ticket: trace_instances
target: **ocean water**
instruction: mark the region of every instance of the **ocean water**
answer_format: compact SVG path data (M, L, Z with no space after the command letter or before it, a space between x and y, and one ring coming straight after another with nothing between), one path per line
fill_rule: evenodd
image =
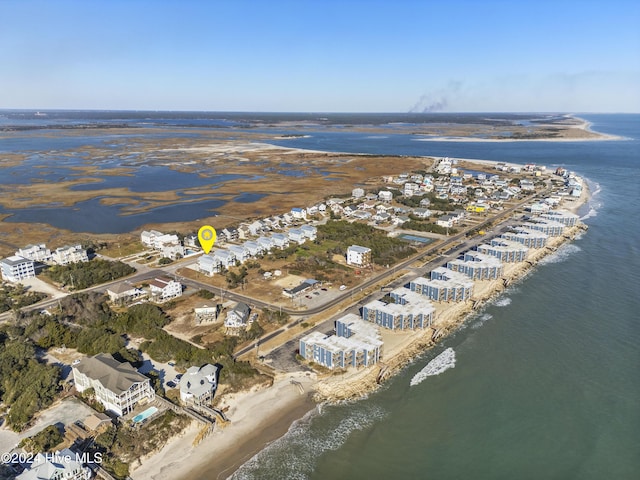
M640 115L587 115L595 130L626 136L628 140L612 142L435 143L416 142L406 138L365 139L358 136L321 132L308 137L277 141L283 145L354 152L436 155L565 166L588 178L594 197L581 213L590 231L554 254L434 350L426 353L367 399L322 408L296 423L287 435L269 446L236 472L233 479L582 479L636 479L640 471L640 224L636 210L640 204ZM455 366L411 386L411 379L446 347L455 350Z

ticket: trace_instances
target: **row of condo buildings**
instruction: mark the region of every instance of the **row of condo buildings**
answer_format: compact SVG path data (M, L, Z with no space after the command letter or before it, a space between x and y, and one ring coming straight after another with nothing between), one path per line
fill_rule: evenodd
M268 236L261 236L254 240L250 240L238 245L228 244L225 249L215 249L210 253L199 257L197 263L199 271L208 275L212 275L220 272L225 269L241 264L250 259L270 252L275 249L285 250L291 244L303 244L307 241L312 241L316 239L317 233L317 228L310 225L302 225L301 227L289 229L286 233L274 233Z
M36 276L35 268L36 264L58 265L67 265L73 263L85 262L89 260L87 251L81 247L81 245L66 246L58 248L53 252L43 244L37 245L29 245L16 251L14 255L0 260L0 270L3 280L11 282L18 282Z
M423 329L432 325L435 308L432 302L462 302L471 300L475 281L494 280L502 277L505 263L525 262L530 248L545 248L548 237L562 235L565 228L575 225L577 218L568 212L550 212L555 221L547 218L531 219L511 231L478 246L476 250L465 252L460 258L447 262L446 266L436 268L430 272L430 278L418 277L412 280L408 286L395 289L382 298L365 304L361 310L361 319L352 313L336 321L335 334L327 335L315 331L299 340L299 354L308 361L330 368L364 367L378 362L382 357L382 342L376 328L383 328L394 331Z

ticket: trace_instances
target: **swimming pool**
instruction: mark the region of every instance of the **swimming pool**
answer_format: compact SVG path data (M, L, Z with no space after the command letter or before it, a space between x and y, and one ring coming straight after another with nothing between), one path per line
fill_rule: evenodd
M139 423L146 419L158 411L159 410L155 407L150 407L144 411L134 417L132 420L135 423Z

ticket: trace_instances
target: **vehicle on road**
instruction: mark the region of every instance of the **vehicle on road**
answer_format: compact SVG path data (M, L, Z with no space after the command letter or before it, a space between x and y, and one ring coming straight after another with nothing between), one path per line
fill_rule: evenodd
M340 291L342 291L346 290L347 286L345 285L341 285L339 288Z

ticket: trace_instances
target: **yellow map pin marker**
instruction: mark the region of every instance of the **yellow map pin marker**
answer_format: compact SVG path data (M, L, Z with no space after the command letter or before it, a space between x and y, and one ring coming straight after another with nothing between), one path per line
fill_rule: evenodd
M198 232L198 238L201 245L205 253L208 254L212 248L215 242L217 237L216 230L212 226L206 225L200 228Z

